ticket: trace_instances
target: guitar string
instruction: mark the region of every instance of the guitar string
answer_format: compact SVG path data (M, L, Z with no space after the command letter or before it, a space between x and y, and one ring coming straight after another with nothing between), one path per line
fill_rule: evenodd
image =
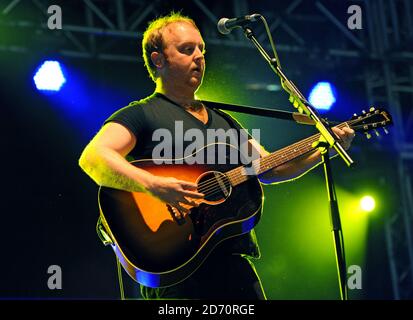
M203 187L210 187L204 190L199 190L202 192L206 194L204 195L211 196L220 192L222 192L221 187L217 181L216 180L214 181L207 186L204 185ZM235 176L231 177L230 175L234 175L230 172L228 172L227 175L231 179L236 182L243 182L242 180L246 178L244 178L238 179L240 178ZM231 186L231 182L228 180L224 182L223 182L225 187L228 188ZM292 160L292 158L285 161L286 159L284 156L284 162L287 162ZM312 150L310 149L306 152L304 152L300 155L302 155ZM233 172L235 175L236 170ZM213 180L215 179L209 179L211 180L209 181Z
M265 166L269 164L267 162L274 163L274 160L278 160L282 158L285 162L285 160L290 161L290 156L296 154L296 151L291 151L293 150L300 149L304 146L308 147L311 140L315 141L318 137L317 133L316 135L307 138L301 141L296 145L286 147L285 153L284 151L282 156L269 157L260 161ZM220 190L219 181L218 183L215 177L204 182L199 186L198 190L205 189L201 192L206 193L214 191L216 194L216 189ZM255 167L260 164L259 162L253 163L252 166ZM230 171L225 174L228 176L231 171ZM282 151L283 149L279 150ZM304 154L305 152L301 153ZM235 169L236 170L239 168Z
M260 162L265 166L271 163L277 162L278 160L283 159L283 160L288 159L284 162L287 162L292 160L284 155L290 156L296 154L296 151L291 151L301 148L306 145L308 146L310 141L318 139L322 134L316 134L300 141L296 143L291 146L287 146L280 150L277 153L281 152L283 155L271 157L271 154L268 158L262 159L257 159L262 161L255 163L253 163L253 167ZM201 192L205 194L214 191L211 195L219 192L221 188L219 183L216 178L212 178L205 181L198 185L198 190L206 188ZM356 119L348 121L337 126L339 128L345 127L347 123L349 125L355 122L362 120L360 119ZM224 173L229 180L231 180L230 174L230 172L234 171L234 175L239 168L237 168ZM230 181L225 181L223 186L228 187L227 184L231 185ZM232 180L239 180L235 175ZM292 146L296 146L293 150ZM284 153L281 151L285 149ZM306 152L302 153L305 154Z
M201 192L208 196L211 196L222 191L219 182L216 182L216 180L212 183L212 187L210 184L209 189L205 190L197 189ZM227 181L223 182L225 187L227 188L231 187L231 183L229 180L231 179L227 179ZM240 180L239 178L235 177L234 176L233 180L242 181L242 179ZM302 155L308 152L308 151L301 154L299 155ZM215 179L210 179L213 180Z
M211 187L213 190L217 185L219 188L219 184L216 180L216 178L212 178L203 182L198 185L198 191L202 188L207 188L203 190L205 191L203 192L207 192L211 191ZM286 149L286 151L282 153L285 154L289 156L294 154L297 152L291 151L290 151L291 146L279 150L280 153L284 149ZM296 145L295 148L301 148L301 145L305 145L304 140L300 142L300 146ZM268 162L268 160L273 160L273 158L269 159L270 157L269 158L261 160L261 163ZM257 162L255 163L253 162L252 166L256 167L259 163ZM285 158L285 156L279 156L275 158L278 159ZM233 171L231 170L224 175L228 176L229 174L228 173ZM235 170L240 169L238 168L234 169L232 170ZM314 137L310 137L308 138L312 138ZM236 177L233 178L236 179Z
M219 183L216 183L216 188L214 188L215 186L211 188L207 191L208 193L207 195L205 191L198 190L200 191L206 195L209 196L215 195L216 194L222 192L222 191L221 187ZM224 182L224 184L226 188L230 188L231 186L231 184L229 180L226 181L228 182ZM234 180L237 179L235 176Z
M208 180L199 185L198 190L205 194L210 193L209 195L215 194L215 193L219 192L221 188L219 183L216 178L212 178ZM229 187L231 184L230 180L240 181L240 179L234 175L236 172L230 173L232 170L228 171L230 172L225 173L227 179L224 183L225 187ZM284 156L279 156L274 159L278 160L282 159L287 161L291 160L289 156L297 154L293 151L288 151L283 153L288 155L288 157ZM254 167L254 171L257 172L257 166L268 165L263 162L268 162L268 160L275 160L267 158L269 159L262 160L260 165L260 162L253 162L252 166ZM300 155L304 154L309 151L307 151L300 154ZM296 146L296 150L297 149L302 147ZM239 171L238 167L235 171Z
M281 155L276 155L274 154L264 159L259 159L260 163L266 168L270 168L275 167L292 160L294 157L289 158L291 155L295 155L296 151L292 151L293 147L292 146L288 146L276 152L276 154L281 153ZM347 125L346 123L356 130L363 129L367 124L355 125L352 124L359 122L368 118L376 114L370 115L361 119L356 119L348 121L337 126L337 127L341 128ZM301 141L297 144L293 145L295 150L298 148L302 148L304 144L308 144L308 148L310 145L309 141L313 140L314 141L320 138L321 134L316 134ZM382 120L377 122L368 124L370 127L378 124L385 125ZM239 168L228 171L227 173L228 175L235 174ZM235 178L235 182L243 182L244 178ZM302 154L311 151L310 147L307 152L302 152ZM277 163L280 159L282 163ZM266 171L263 170L261 173Z
M281 159L285 162L291 161L293 159L289 156L297 154L296 149L300 149L305 146L309 147L309 142L317 140L322 134L316 134L311 136L296 143L291 146L286 147L278 151L282 153L282 155L275 156L271 157L271 156L265 159L256 159L261 161L254 163L254 161L252 166L256 167L256 165L261 163L265 166L271 163L277 162ZM219 183L216 178L212 178L207 180L199 185L198 190L205 194L210 192L214 192L209 195L215 194L220 191L221 188ZM231 179L232 178L227 176L231 174L230 172L234 170L237 171L238 168L231 170L226 173L227 178ZM340 128L346 126L346 123L336 126ZM230 181L228 182L224 182L225 187L228 187L227 184L231 185ZM311 150L311 149L307 151L300 154L302 155ZM232 180L239 180L236 176ZM200 189L207 188L201 191ZM351 121L346 122L350 124ZM285 149L284 153L281 151Z
M216 182L216 178L212 178L210 179L205 181L200 184L198 189L204 189L204 192L208 192L211 191L211 187L216 187L218 183ZM284 155L276 157L275 159L282 158L286 158L285 155L289 156L294 154L297 152L293 151L290 150L292 150L292 146L287 146L285 152L282 152L284 148L279 151L280 152L284 153L282 154ZM304 145L308 145L308 141L306 140L315 140L317 137L317 135L314 135L303 140L298 143L300 145L295 145L295 146L294 150L300 148ZM274 158L270 156L266 159L260 159L262 164L267 165L269 164L266 162L273 162ZM229 175L232 170L231 170L225 174L228 176ZM256 166L257 163L253 163L253 166L257 167ZM270 160L272 161L267 161ZM236 170L239 168L235 169Z

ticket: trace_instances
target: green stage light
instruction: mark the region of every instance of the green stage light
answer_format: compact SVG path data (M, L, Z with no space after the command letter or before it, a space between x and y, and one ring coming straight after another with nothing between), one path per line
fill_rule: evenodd
M371 196L364 196L360 201L360 206L363 211L370 212L374 210L376 204L374 198Z

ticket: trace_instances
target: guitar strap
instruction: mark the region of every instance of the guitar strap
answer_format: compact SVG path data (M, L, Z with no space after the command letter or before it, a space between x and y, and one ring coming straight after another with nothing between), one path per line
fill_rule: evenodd
M208 108L216 110L218 109L221 111L223 110L259 116L280 119L290 121L303 125L315 125L314 121L310 117L305 114L297 112L290 112L276 109L272 108L259 108L241 105L228 104L224 103L201 100L204 103L210 107ZM341 122L327 120L327 118L322 118L326 124L333 125L337 125Z
M297 112L290 112L281 110L277 110L273 108L269 109L270 108L259 108L242 105L229 104L225 103L209 101L205 100L200 100L206 104L212 109L217 109L236 112L239 113L250 114L256 116L260 116L269 117L291 121L295 122L299 122L305 123L312 120L307 116L301 114Z

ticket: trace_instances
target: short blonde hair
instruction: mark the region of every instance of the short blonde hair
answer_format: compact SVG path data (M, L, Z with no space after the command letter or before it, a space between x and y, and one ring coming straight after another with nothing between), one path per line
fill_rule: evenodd
M183 15L179 12L173 12L173 11L165 16L160 17L150 22L148 26L143 35L142 46L143 57L145 65L152 80L155 82L157 77L156 70L157 72L156 66L152 63L151 58L152 52L162 52L164 48L163 37L163 32L166 26L172 23L183 22L188 23L192 25L199 31L193 19Z

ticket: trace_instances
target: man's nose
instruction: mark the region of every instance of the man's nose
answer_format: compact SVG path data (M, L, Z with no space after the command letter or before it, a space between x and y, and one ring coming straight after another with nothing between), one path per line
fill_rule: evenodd
M197 47L195 50L195 55L194 59L197 60L204 59L204 55L202 50L201 50Z

